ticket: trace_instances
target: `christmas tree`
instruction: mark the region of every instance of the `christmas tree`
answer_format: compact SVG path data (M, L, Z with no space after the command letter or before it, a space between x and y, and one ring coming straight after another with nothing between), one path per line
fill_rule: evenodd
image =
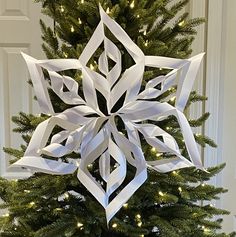
M81 236L98 237L139 236L186 237L217 236L221 237L235 236L235 233L228 234L220 233L222 219L217 219L216 215L229 214L225 211L212 206L211 201L218 198L220 194L227 190L210 185L206 182L223 169L225 165L220 165L216 167L207 168L207 172L193 168L187 168L163 174L152 170L148 170L148 179L115 216L107 226L104 209L79 181L76 174L60 176L36 173L29 178L22 180L10 180L0 179L0 197L4 202L0 208L8 210L0 219L1 232L0 236L35 237L52 237ZM100 1L96 0L37 0L42 3L43 12L54 20L54 29L48 27L41 21L43 43L43 49L48 59L67 58L78 58L91 37L100 20L99 11L99 2L113 20L121 25L135 43L141 48L145 55L151 55L178 58L188 58L191 53L190 47L196 33L196 26L202 23L204 19L189 19L187 13L183 13L175 20L176 16L189 1L183 0L174 3L170 0L111 0ZM5 148L5 151L16 158L13 162L21 158L24 154L33 132L40 123L49 117L45 114L35 115L22 113L12 119L17 125L15 132L21 133L25 144L19 149ZM159 127L171 134L176 140L184 156L188 157L187 151L179 125L175 117L170 116L158 123ZM166 156L144 142L143 147L144 155L147 160L159 159ZM143 86L154 76L167 74L169 70L148 68L144 73ZM186 114L193 103L198 102L204 103L207 98L192 91L185 109ZM59 99L51 90L50 97L56 112L63 111L69 107ZM127 68L132 65L132 61L127 52L122 49L122 45L113 38L113 40L122 53L122 67ZM166 101L170 104L174 104L176 87L172 87L157 99L161 101ZM188 118L191 127L198 127L203 125L209 116L209 113L204 113L200 118ZM204 135L195 134L196 141L203 147L207 145L216 146L212 140ZM81 73L71 69L67 74L77 81L81 93ZM96 63L101 52L97 51L89 63L91 69L95 71L99 70ZM98 164L94 163L89 168L94 177L99 180ZM106 114L105 103L102 95L98 94L99 105L101 110ZM129 168L128 177L134 177L134 170ZM70 154L70 158L79 158L79 154ZM120 107L119 103L115 106Z

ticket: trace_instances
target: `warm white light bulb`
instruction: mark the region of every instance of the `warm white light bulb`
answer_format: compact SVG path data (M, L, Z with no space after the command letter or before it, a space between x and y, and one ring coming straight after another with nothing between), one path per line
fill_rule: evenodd
M145 30L143 34L146 36L147 35L147 31Z
M151 152L156 152L156 148L154 147L152 147L151 150Z
M123 205L124 208L128 208L128 203L126 203L124 204Z
M180 187L178 188L179 192L182 192L182 188Z
M60 12L61 10L62 14L65 10L63 6L61 4L60 8Z
M117 228L118 224L117 226L117 223L114 223L112 226L112 228Z
M82 24L82 22L80 18L78 18L78 23L81 24Z
M135 2L133 0L130 5L130 8L133 9L135 5Z
M148 41L146 41L144 45L147 47L148 45Z
M138 225L140 228L142 226L142 222L138 222L137 226Z
M81 0L82 5L84 2L84 0Z
M80 228L84 225L82 223L78 222L77 225L78 228Z
M71 32L73 33L75 30L73 26L71 26Z
M29 203L29 207L30 205L31 207L35 205L35 201L34 203L33 201Z
M106 13L109 14L110 12L110 8L109 7L106 9Z
M161 191L159 191L159 194L160 196L164 196L164 193Z
M157 152L156 157L158 157L158 158L162 156L162 153L158 153Z
M181 28L185 23L185 21L184 20L182 21L178 24Z
M137 219L140 219L141 217L140 213L139 215L138 213L136 216Z
M92 65L94 64L90 64L90 69L93 70L96 68Z
M64 209L60 208L55 208L56 211L62 211Z

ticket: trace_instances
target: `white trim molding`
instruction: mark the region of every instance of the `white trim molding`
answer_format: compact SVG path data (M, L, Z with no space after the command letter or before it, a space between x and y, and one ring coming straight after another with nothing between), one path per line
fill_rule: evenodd
M204 150L204 165L207 167L211 167L216 166L223 162L222 159L222 125L221 127L222 116L218 108L222 102L221 87L222 89L221 72L222 36L223 2L222 0L208 0L206 5L207 11L207 19L206 42L206 50L205 73L205 95L209 98L205 104L205 111L207 111L211 114L204 127L204 134L213 139L216 143L218 147L214 149L208 146ZM222 175L221 173L211 179L209 183L215 186L222 186ZM218 200L213 203L216 207L221 208L222 206L221 200Z
M196 55L202 52L206 52L206 35L207 23L204 23L197 27L197 35L195 36L195 40L193 41L192 48L193 49L192 56ZM188 5L187 12L189 12L190 19L191 18L207 18L207 12L206 1L204 0L199 0L197 1L190 1ZM195 90L198 94L205 95L205 64L206 62L205 57L201 66L194 84L193 90ZM190 111L190 118L194 118L194 119L198 118L202 115L204 111L205 105L204 103L196 103L191 106L189 113ZM204 134L204 127L198 127L193 129L195 133L197 133ZM203 148L199 146L199 149L201 149L201 155L203 163L204 163L204 152Z
M208 7L208 16L207 21L208 25L207 30L207 42L206 65L206 78L205 93L209 99L206 103L205 110L210 112L211 115L207 122L204 130L206 135L215 140L218 145L218 149L214 149L207 147L205 150L205 166L214 166L222 162L221 145L222 147L222 129L221 122L222 118L218 107L221 106L222 100L221 90L222 86L221 74L222 42L222 27L223 11L222 13L223 5L223 0L209 0ZM218 180L215 184L220 184Z

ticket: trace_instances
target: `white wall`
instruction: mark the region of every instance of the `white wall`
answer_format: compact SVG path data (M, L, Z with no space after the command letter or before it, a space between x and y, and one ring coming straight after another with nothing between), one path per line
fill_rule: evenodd
M220 95L221 102L218 108L222 118L221 122L222 132L222 140L221 147L222 161L227 163L226 169L223 171L222 178L222 186L229 189L228 195L222 195L222 207L231 211L231 215L224 218L224 228L230 231L233 227L236 231L236 223L235 219L236 211L236 152L235 148L236 146L236 16L235 12L236 8L236 0L228 0L224 1L222 11L223 11L222 18L222 34L221 57L221 72Z

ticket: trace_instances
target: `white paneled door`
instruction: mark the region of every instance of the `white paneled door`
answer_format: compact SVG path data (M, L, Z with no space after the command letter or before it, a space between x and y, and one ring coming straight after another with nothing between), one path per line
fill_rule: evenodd
M35 104L32 99L32 93L31 89L27 83L28 78L28 74L26 66L21 55L21 52L25 52L37 57L44 57L41 48L41 36L39 24L41 4L33 3L33 0L0 0L0 148L1 146L0 157L1 160L0 165L1 176L11 178L25 176L25 172L21 170L14 170L8 169L9 163L9 157L2 151L2 147L18 147L22 141L19 135L11 132L15 125L11 121L11 117L17 114L21 111L27 112L32 112L36 110Z

